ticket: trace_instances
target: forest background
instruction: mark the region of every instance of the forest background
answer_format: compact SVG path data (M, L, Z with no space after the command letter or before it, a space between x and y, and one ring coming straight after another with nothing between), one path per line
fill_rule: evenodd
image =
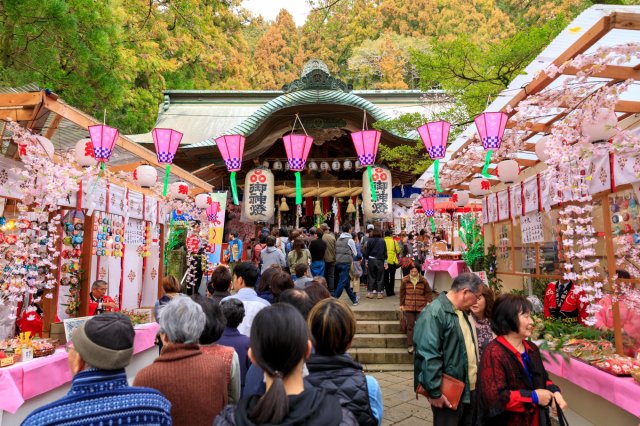
M442 89L454 106L437 117L424 117L419 114L406 115L378 126L405 131L423 123L425 119L445 118L455 123L463 123L479 112L526 67L572 19L595 2L590 0L309 0L312 10L303 26L297 27L288 11L282 10L274 21L267 21L242 8L239 0L0 0L0 86L15 87L31 83L52 90L70 104L100 118L106 109L109 123L125 134L148 132L153 126L164 89L229 90L276 90L299 77L303 64L312 57L324 61L334 75L358 89ZM427 164L397 161L420 152L420 145L381 150L382 158L420 173ZM610 0L605 3L632 4L637 0Z

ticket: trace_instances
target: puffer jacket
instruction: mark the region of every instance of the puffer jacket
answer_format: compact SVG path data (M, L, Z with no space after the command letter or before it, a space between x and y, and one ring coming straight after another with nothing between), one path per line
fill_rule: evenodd
M470 403L470 388L468 376L468 359L464 339L455 308L446 296L446 292L442 292L419 316L414 329L414 343L415 347L414 368L414 388L421 384L428 392L432 398L439 398L441 394L440 389L443 372L465 383L465 389L461 398L461 403ZM466 314L463 314L471 330L473 329Z
M304 379L317 388L323 389L338 398L343 408L348 409L356 418L359 425L369 425L374 426L378 424L370 405L368 388L365 375L360 364L355 361L347 354L328 356L314 354L305 362L310 375Z

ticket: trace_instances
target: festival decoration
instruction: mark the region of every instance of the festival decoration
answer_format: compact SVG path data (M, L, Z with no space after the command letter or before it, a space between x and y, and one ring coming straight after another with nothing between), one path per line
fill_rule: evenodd
M189 188L186 182L180 181L172 183L168 187L168 193L171 198L179 200L185 200L188 196L189 192Z
M376 190L372 176L372 170L371 166L375 163L378 147L381 136L381 132L374 130L364 130L366 123L366 112L365 114L365 119L362 131L355 132L351 133L351 137L358 156L358 158L362 166L366 166L369 179L369 184L371 193L371 197L373 201L377 200Z
M434 160L434 179L437 192L442 192L439 181L439 160L445 157L446 151L446 147L450 130L450 123L446 121L439 121L424 124L417 129L428 153L431 159Z
M36 153L40 155L44 153L50 161L54 159L54 153L55 149L53 143L47 138L41 135L32 135L28 142L38 147ZM21 158L29 153L26 148L27 145L23 143L24 144L18 144L19 148L18 152Z
M362 169L362 165L360 161L358 160L357 159L354 163L354 169L358 171Z
M249 171L245 177L244 189L243 206L242 206L244 215L250 222L267 222L271 220L273 216L275 207L274 192L274 176L272 172L266 168L262 167L258 167Z
M279 171L283 170L283 167L282 162L281 162L278 160L273 163L273 170L275 171Z
M323 160L320 164L320 170L324 172L328 172L330 169L330 165L328 162L324 161Z
M296 184L296 205L302 204L302 198L301 177L300 172L304 170L306 163L306 161L314 139L308 135L297 113L291 133L282 137L287 155L290 170L295 172ZM300 122L304 134L294 134L296 121Z
M488 170L491 154L494 149L500 148L508 118L507 114L502 112L485 112L476 117L474 120L479 135L486 153L485 164L481 174L486 177L490 177Z
M482 178L476 178L471 180L469 184L469 191L475 196L480 196L485 195L489 193L491 189L491 184L489 180Z
M318 164L314 161L312 161L308 163L308 167L310 171L317 171L318 169Z
M217 218L218 213L220 209L220 203L216 201L217 202L212 201L209 205L206 210L207 217L210 222L215 222Z
M230 177L233 200L235 206L239 204L237 191L236 176L236 172L241 170L244 147L246 138L244 136L237 134L232 135L225 135L216 139L216 143L224 161L228 171L230 172Z
M341 165L339 161L338 160L334 160L331 165L332 170L335 171L339 171L341 167Z
M418 200L420 204L423 209L426 216L429 217L432 232L435 233L436 229L435 223L433 217L435 214L435 197L431 196L427 197L422 197Z
M182 133L172 129L164 128L155 128L151 131L154 142L158 163L166 165L165 170L165 175L163 187L163 196L166 198L170 172L170 167L173 161L175 154L182 139L183 135Z
M582 121L581 126L582 134L592 142L609 140L615 133L615 127L618 121L615 113L612 109L604 108L598 108L593 116L587 117Z
M145 188L149 188L153 186L157 181L157 172L156 168L150 165L139 165L134 171L133 175L133 179L140 187Z
M456 203L457 207L465 207L469 202L469 191L461 190L455 192L451 198L452 202Z
M367 172L363 172L362 176L363 194L362 192L363 202L363 211L367 220L378 219L392 220L392 176L390 170L382 166L376 165L372 167L372 174L370 179ZM373 186L378 197L374 199L371 183L373 180Z
M74 151L74 157L77 163L82 167L89 167L97 165L97 161L94 156L94 152L92 143L90 138L81 139L76 143Z
M519 164L514 160L502 160L497 166L497 170L498 176L502 182L506 184L510 184L514 183L517 178L519 174Z
M356 209L352 198L350 197L349 196L348 203L346 210L346 213L355 213L356 211Z
M105 167L105 163L108 162L111 155L117 139L119 136L119 131L116 129L106 125L94 125L88 127L89 132L94 152L94 157L100 164L101 174Z
M352 161L347 159L347 160L344 161L343 168L345 171L349 171L352 170L353 166Z
M284 212L289 211L290 209L287 203L286 198L287 197L282 197L280 203L279 207L279 211Z
M205 193L202 193L195 196L195 203L197 208L202 209L206 209L210 205L212 201L210 195Z
M536 155L541 162L546 162L546 160L550 157L548 156L546 142L547 144L547 138L545 137L541 137L536 143L535 147L535 151Z

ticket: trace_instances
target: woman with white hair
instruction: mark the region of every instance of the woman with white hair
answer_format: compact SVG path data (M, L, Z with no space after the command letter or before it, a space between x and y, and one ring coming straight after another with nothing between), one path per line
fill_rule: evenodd
M163 309L160 319L160 337L164 345L160 356L150 365L140 371L134 381L134 386L142 386L158 389L171 403L171 414L174 425L211 425L217 415L228 402L227 380L224 362L220 359L212 357L203 353L198 343L205 326L206 318L201 306L187 297L172 299Z

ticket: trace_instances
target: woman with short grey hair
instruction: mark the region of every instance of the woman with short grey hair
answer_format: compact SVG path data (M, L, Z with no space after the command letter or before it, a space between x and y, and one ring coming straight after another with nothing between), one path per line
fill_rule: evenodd
M171 403L171 414L174 425L211 424L216 416L228 402L228 392L226 372L223 360L203 353L197 342L205 327L206 317L201 306L189 298L181 297L170 301L163 309L160 321L160 337L164 345L160 355L152 364L139 371L134 381L134 386L150 387L159 390Z

